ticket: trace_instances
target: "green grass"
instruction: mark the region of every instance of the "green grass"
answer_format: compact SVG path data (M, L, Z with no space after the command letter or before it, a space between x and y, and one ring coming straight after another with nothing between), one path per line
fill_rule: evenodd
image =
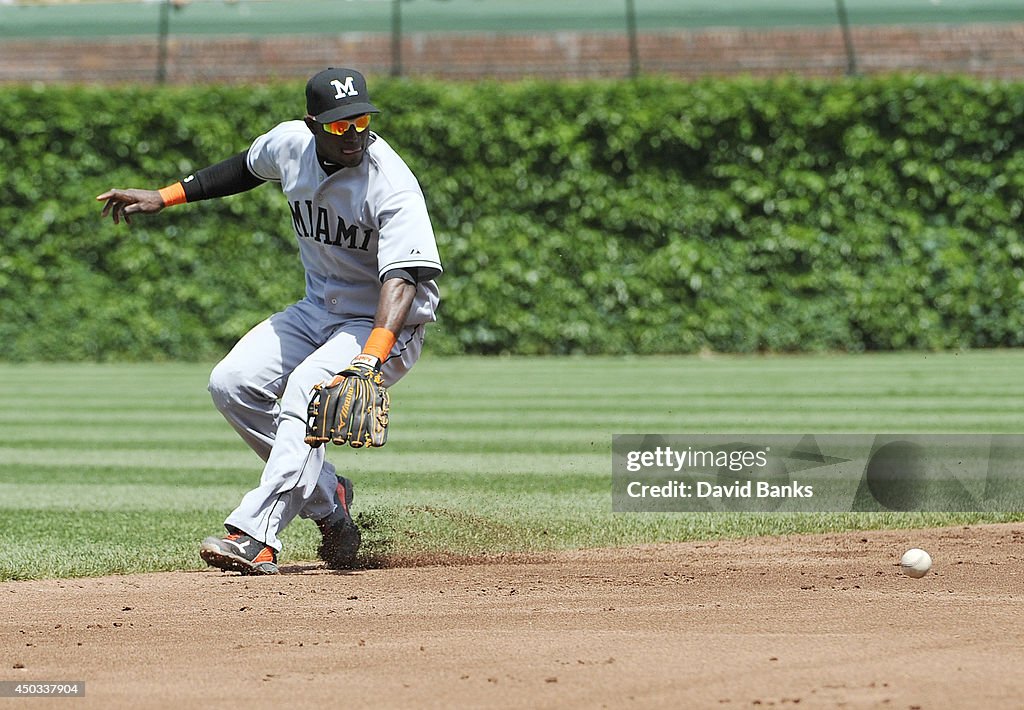
M1024 412L1024 351L763 357L569 358L425 358L393 392L392 434L387 448L366 452L331 446L329 457L356 482L356 517L365 530L364 563L391 564L426 559L748 535L936 525L1021 519L995 514L738 514L612 514L610 492L612 435L628 433L1019 433ZM56 365L0 365L0 530L0 580L201 568L196 550L201 537L221 531L221 521L259 477L261 464L214 411L205 390L208 364ZM298 520L286 530L283 563L315 559L317 533L311 522Z

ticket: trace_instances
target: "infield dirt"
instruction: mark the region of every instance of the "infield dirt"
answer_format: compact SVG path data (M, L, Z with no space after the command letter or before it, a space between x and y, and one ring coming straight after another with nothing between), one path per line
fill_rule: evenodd
M335 573L313 564L285 566L279 577L250 578L213 570L0 584L3 637L0 680L86 682L85 698L41 700L0 699L0 707L121 708L312 707L637 708L1022 708L1024 698L1024 523L909 531L878 531L674 544L561 553L516 560L493 560ZM898 569L899 556L910 546L930 551L936 564L924 579L907 579Z

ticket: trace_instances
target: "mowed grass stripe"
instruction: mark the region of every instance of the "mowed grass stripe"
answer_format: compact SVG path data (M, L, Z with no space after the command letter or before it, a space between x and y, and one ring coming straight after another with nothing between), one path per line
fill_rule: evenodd
M225 468L235 469L255 465L259 460L251 451L238 449L226 452L189 451L178 448L138 448L125 451L112 449L82 450L72 447L68 449L49 447L42 449L23 449L0 446L0 466L14 464L73 470L80 467L131 468L136 465L148 468L187 469L191 467L220 469Z
M173 469L163 468L108 466L43 467L32 464L5 464L0 467L0 483L25 485L40 484L44 485L68 483L73 485L84 484L104 488L109 485L128 485L203 486L230 486L247 489L259 479L259 468L252 466L219 469L192 467ZM0 498L0 510L5 506L6 500Z
M200 485L190 482L186 485L105 483L101 486L85 482L75 483L64 481L59 483L16 484L0 482L0 499L4 510L30 510L39 509L72 511L137 510L155 511L163 514L170 510L210 510L222 513L234 508L245 489L238 486L218 486Z
M572 499L550 490L550 478L533 475L483 474L453 476L445 480L427 475L418 475L401 483L380 475L368 474L360 478L359 493L361 499L401 506L427 506L471 513L501 513L515 497L530 496L532 516L546 510L560 510L567 508L597 512L610 507L607 481L594 477L576 477L573 483L576 493ZM22 484L0 483L0 500L5 500L2 510L103 511L213 511L222 516L235 507L249 486L179 485L153 484L109 484L102 487L87 483L54 482L43 484Z
M564 397L550 428L536 430L522 429L522 418L531 413L529 400L520 412L510 405L497 411L446 412L444 428L432 424L438 419L429 415L432 407L418 400L414 406L396 407L391 442L405 446L408 453L445 450L464 451L480 446L503 452L539 451L549 446L564 452L609 442L612 434L642 431L689 432L727 429L738 432L807 430L807 411L816 410L815 432L905 430L911 421L915 430L952 431L1015 431L1022 399L1014 392L997 399L952 397L831 397L823 401L809 401L801 397L748 398L745 403L739 393L727 398L700 398L683 407L668 411L620 406L616 398L582 404ZM120 408L114 415L89 413L90 424L72 427L55 442L44 426L50 426L48 413L38 413L31 417L35 422L22 421L3 425L9 448L27 448L127 450L146 448L146 444L175 445L205 453L241 447L235 435L210 405L204 405L208 411L169 416L164 413L135 416Z
M542 431L507 430L497 436L491 426L475 429L463 428L454 432L451 428L424 427L410 421L408 426L394 428L389 436L389 447L408 453L432 451L479 451L482 447L497 453L567 453L610 449L610 434L571 428L554 428ZM196 451L246 450L234 432L225 425L214 432L207 426L199 435L176 429L159 430L149 437L145 431L124 431L117 440L107 440L103 427L75 430L61 435L60 441L54 442L50 434L41 434L35 426L4 427L8 438L6 449L58 449L117 451L146 449L156 445L162 450L178 446ZM347 450L329 450L329 458L343 462Z
M210 412L214 406L208 402L197 403L189 407L171 411L158 411L126 398L103 409L83 410L76 411L74 418L62 423L67 429L73 429L77 423L102 424L111 424L110 435L116 436L119 430L112 427L142 427L157 428L170 425L203 423L207 426L223 425L224 421L216 411ZM5 432L8 423L54 426L52 413L39 411L38 400L31 411L20 410L0 412L0 424L4 425ZM5 398L2 402L6 406L7 402Z
M346 461L338 460L342 470L365 472L419 471L424 474L436 474L486 471L499 473L583 470L610 474L611 464L608 454L524 454L512 456L486 453L441 455L430 453L425 455L385 450L352 452ZM187 469L191 466L218 469L235 469L247 466L258 472L263 465L251 451L216 452L188 452L172 449L142 449L126 451L105 451L45 450L0 448L0 459L4 464L33 465L69 469L92 466L101 467L143 465L151 469Z
M564 389L552 388L548 390L558 397L538 399L537 395L489 395L488 400L472 403L473 411L490 414L507 412L511 409L550 412L565 411L567 405L582 404L603 408L613 405L625 411L646 411L698 406L729 410L748 409L755 405L780 405L777 388L739 392L711 392L690 388L682 388L675 392L667 388L636 401L623 401L623 396L634 393L635 383L605 388L600 393L588 394L573 390L571 384ZM996 383L987 389L976 386L949 389L937 394L934 383L916 388L863 390L852 392L842 387L791 393L784 402L795 402L802 406L822 406L834 402L849 404L877 405L880 397L900 399L925 406L948 406L950 399L957 399L957 408L975 406L1004 406L1019 398L1024 391ZM397 412L457 413L466 411L468 404L446 397L435 402L427 394L416 392L415 397L399 396L398 385L392 392L392 404ZM210 401L204 399L179 406L157 405L146 408L158 419L175 420L177 415L188 414L179 421L200 423L221 420ZM125 412L126 399L122 396L105 402L89 402L76 405L72 426L88 425L91 417L97 416L108 422ZM41 421L32 408L38 406L39 398L6 398L5 403L13 408L2 418L12 424ZM55 393L41 397L47 400L60 395ZM197 407L208 411L197 413Z
M1007 381L1004 376L1020 366L1021 355L1014 351L974 351L961 354L897 354L603 358L426 358L416 367L416 375L402 382L396 391L451 393L454 387L471 391L484 384L488 394L535 392L533 385L559 389L572 387L589 395L634 383L648 395L655 395L666 387L682 387L688 382L734 392L737 384L771 387L790 383L805 388L832 387L845 380L855 381L862 388L915 384L902 378L917 377L937 378L948 388L965 384L948 378L953 375L967 378L973 383L986 381L1021 391L1022 385L1016 380ZM145 392L148 406L176 400L210 400L205 390L211 364L170 364L64 365L2 365L4 375L10 378L4 385L5 396L57 393L86 394L91 399L134 390L137 396ZM156 372L161 380L152 382Z
M162 428L141 427L121 428L112 440L109 425L94 424L87 426L79 426L61 433L59 439L55 441L52 432L45 431L39 424L27 424L5 425L3 429L6 439L5 446L17 448L33 447L76 448L145 448L154 444L165 446L184 446L207 449L215 447L235 449L239 448L240 441L234 431L222 423L217 426L197 426L191 425Z
M4 501L0 508L27 507L17 500L19 486L30 488L57 487L55 498L74 498L67 491L85 487L107 492L118 485L142 490L149 487L162 488L168 493L185 490L191 487L207 490L232 489L240 496L259 480L259 472L251 470L170 471L158 469L148 469L132 475L127 473L116 483L111 483L112 474L118 469L85 469L75 472L67 470L41 471L32 467L5 467L5 476L0 482L7 492L0 500ZM377 472L349 471L358 481L357 488L360 498L373 491L423 490L446 495L463 490L510 493L534 492L541 493L552 491L552 476L557 476L557 493L570 490L608 493L610 485L609 476L585 472L524 472L498 473L483 471L448 472L443 475L426 475L419 471Z
M716 416L720 419L732 417L738 421L748 421L751 416L769 417L775 412L805 414L810 408L836 418L843 418L848 411L869 410L885 415L929 416L944 413L954 417L964 414L997 415L1007 419L1019 414L1022 395L963 404L957 396L939 399L929 397L920 401L901 395L878 395L877 399L859 398L848 401L839 396L821 400L803 401L798 397L784 399L751 397L747 402L717 402L713 399L697 402L680 401L669 407L643 406L615 406L618 400L610 399L604 402L565 399L560 406L534 407L527 401L520 409L512 404L471 411L456 409L436 410L427 405L404 407L393 403L393 422L398 425L421 416L442 417L453 427L492 427L500 430L501 423L526 424L514 420L525 417L552 416L551 425L594 426L603 422L626 423L634 421L647 425L661 421L673 426L682 420ZM128 413L121 407L107 411L81 412L76 415L92 425L105 424L112 426L107 435L117 438L128 432L144 437L147 431L180 425L194 429L198 421L208 428L227 426L222 419L193 412L147 412L143 415ZM53 427L52 414L37 412L18 414L8 412L0 416L0 423L6 433L10 424L30 428ZM76 430L75 422L66 423L69 432Z

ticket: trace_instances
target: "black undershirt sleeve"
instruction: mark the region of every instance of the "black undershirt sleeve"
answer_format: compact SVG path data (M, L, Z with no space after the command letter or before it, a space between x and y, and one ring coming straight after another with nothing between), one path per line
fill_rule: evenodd
M381 279L382 282L395 278L400 278L415 285L419 283L420 276L418 267L409 267L405 268L399 268L391 269L384 273Z
M221 162L199 170L182 181L187 202L192 202L231 195L250 190L265 182L250 171L247 164L247 150Z

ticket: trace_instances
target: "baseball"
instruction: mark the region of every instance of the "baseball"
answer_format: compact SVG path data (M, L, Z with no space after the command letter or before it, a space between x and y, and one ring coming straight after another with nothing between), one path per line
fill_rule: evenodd
M906 551L902 556L900 562L900 566L903 573L912 578L921 578L931 569L932 563L931 556L924 550L917 548L913 548Z

